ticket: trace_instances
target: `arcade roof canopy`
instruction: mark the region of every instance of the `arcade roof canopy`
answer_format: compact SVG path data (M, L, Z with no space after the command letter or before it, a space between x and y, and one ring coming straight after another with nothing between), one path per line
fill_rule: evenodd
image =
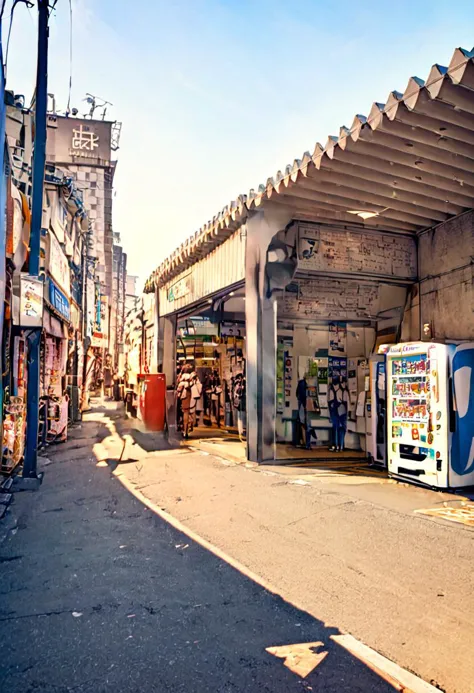
M459 48L454 51L448 67L434 64L426 80L411 76L404 92L391 91L385 103L374 102L368 116L356 115L350 128L342 126L337 136L329 136L325 146L317 143L312 154L308 152L261 185L234 200L184 242L153 273L146 284L145 291L152 291L195 263L223 242L245 222L250 211L275 204L290 208L295 219L326 223L349 224L369 228L414 233L437 224L474 206L474 52Z

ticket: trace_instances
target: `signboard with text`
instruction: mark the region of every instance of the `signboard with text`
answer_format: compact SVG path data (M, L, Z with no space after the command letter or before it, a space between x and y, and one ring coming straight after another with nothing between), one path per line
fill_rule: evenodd
M43 297L44 285L42 280L37 277L21 274L20 297L20 326L25 327L41 327L43 319Z
M70 117L66 118L54 115L48 117L47 140L47 160L56 163L70 163L109 166L111 158L111 122Z
M68 321L70 321L71 316L69 299L67 297L60 289L50 277L48 280L48 301L55 311L63 318Z
M61 288L67 292L69 291L70 283L70 272L69 263L57 239L51 230L49 233L49 248L47 269L56 282L59 284Z

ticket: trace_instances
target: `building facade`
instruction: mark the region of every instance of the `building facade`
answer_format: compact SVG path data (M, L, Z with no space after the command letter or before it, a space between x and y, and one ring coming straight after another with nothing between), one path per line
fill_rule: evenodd
M116 135L118 125L112 122L61 116L51 112L48 116L47 161L71 172L83 194L84 202L89 211L90 231L87 255L87 262L94 276L89 278L95 287L88 289L87 294L92 304L92 292L94 292L95 311L89 310L89 320L93 322L85 336L90 337L93 348L100 350L102 360L110 352L116 368L118 356L117 340L115 330L118 325L120 331L121 320L117 323L117 314L122 314L123 292L117 290L117 277L114 273L114 236L112 218L113 183L116 161L112 160L112 153L118 146ZM124 266L120 263L120 273Z
M474 69L474 53L457 48L448 67L434 65L426 81L411 78L404 93L390 92L386 104L374 103L367 117L357 115L352 125L280 171L265 184L232 202L164 261L148 281L146 290L156 294L158 321L158 364L162 364L169 387L170 431L174 426L173 393L180 364L191 362L204 378L220 378L219 397L222 413L209 416L221 426L229 408L234 407L236 378L246 377L247 457L260 463L278 458L277 443L292 439L299 422L300 382L305 380L305 400L312 400L314 427L319 440L327 440L331 428L330 401L332 385L342 379L348 383L347 447L368 449L372 403L367 394L371 358L384 343L413 342L468 343L474 336L474 280L472 254L474 235L474 146L474 98L470 86Z

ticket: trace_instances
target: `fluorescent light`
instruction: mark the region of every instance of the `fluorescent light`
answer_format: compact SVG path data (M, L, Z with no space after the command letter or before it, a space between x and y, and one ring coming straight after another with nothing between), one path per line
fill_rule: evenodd
M365 220L368 219L378 216L379 214L378 212L374 212L359 210L348 210L347 213L351 214L356 215Z

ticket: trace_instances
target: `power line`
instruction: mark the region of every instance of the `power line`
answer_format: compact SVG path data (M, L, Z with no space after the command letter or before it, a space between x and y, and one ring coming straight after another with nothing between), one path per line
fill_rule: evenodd
M8 59L8 55L10 39L12 27L14 12L15 9L18 4L21 3L25 4L28 9L34 7L34 4L28 0L14 0L11 11L10 16L9 26L7 38L6 47L4 67L6 73ZM3 14L4 8L5 8L6 0L4 0L1 10L0 15L0 19Z
M73 19L72 0L69 0L70 27L70 31L69 62L69 73L70 71L69 80L69 85L68 98L66 112L66 116L69 116L70 110L70 106L72 87L72 75L73 53Z

